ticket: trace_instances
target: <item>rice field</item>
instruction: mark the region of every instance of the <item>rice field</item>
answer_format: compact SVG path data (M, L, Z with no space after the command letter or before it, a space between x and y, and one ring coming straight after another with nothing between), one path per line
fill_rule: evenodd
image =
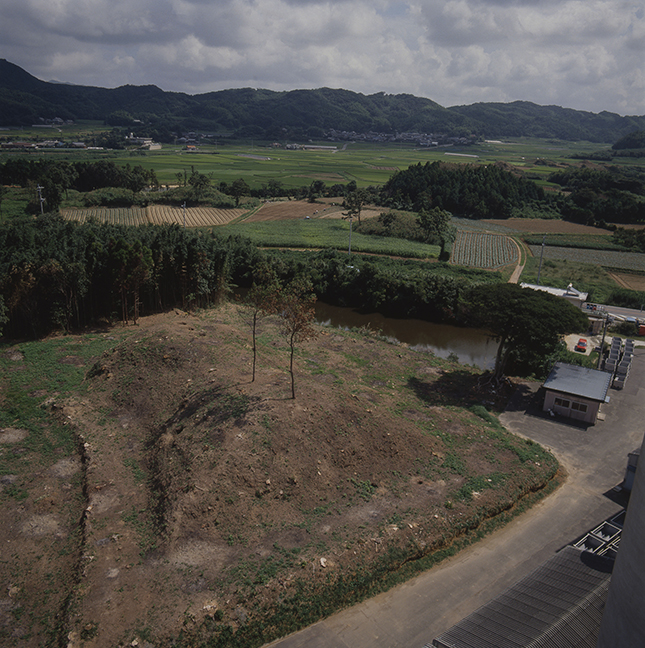
M606 268L612 268L631 271L645 272L645 254L628 252L618 252L606 250L582 249L552 246L545 246L543 253L544 259L599 265ZM535 257L539 257L541 253L541 246L528 246Z
M451 258L451 263L462 266L487 269L496 269L519 262L519 249L511 237L478 231L462 231L458 232L453 248Z
M151 224L178 224L193 228L198 227L209 227L227 224L244 215L247 210L243 209L223 209L208 207L189 207L185 208L162 205L153 205L143 208L97 208L60 210L64 220L77 221L83 223L93 219L97 221L118 225L135 226Z

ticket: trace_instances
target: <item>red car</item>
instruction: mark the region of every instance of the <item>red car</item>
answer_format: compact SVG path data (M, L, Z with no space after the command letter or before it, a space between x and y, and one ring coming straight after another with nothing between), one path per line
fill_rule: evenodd
M587 340L582 338L580 338L574 348L575 351L583 353L586 353L587 347Z

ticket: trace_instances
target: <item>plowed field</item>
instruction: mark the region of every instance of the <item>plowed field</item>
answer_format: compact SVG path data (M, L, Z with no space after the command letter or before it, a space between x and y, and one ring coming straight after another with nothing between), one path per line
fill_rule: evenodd
M184 210L180 207L160 205L154 205L144 208L101 208L60 210L64 219L85 222L92 218L102 222L135 226L147 224L165 224L174 223L183 225L185 216L186 227L207 227L227 224L247 212L243 209L221 209L209 207L189 207Z
M247 219L244 222L263 222L285 220L293 220L309 218L342 218L344 209L336 199L314 203L306 201L284 201L267 203ZM366 206L361 213L361 219L377 216L384 210Z

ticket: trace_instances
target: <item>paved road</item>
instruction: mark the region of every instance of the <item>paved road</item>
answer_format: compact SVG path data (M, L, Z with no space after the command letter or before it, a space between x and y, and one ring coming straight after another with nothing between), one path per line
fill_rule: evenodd
M503 591L552 556L556 551L621 509L621 505L616 503L613 488L623 480L628 453L642 444L645 413L645 349L637 349L629 379L623 391L610 390L611 402L604 406L605 420L587 428L579 427L541 417L532 391L518 393L501 419L508 429L539 442L552 450L569 473L566 483L555 493L502 529L433 569L404 584L365 602L338 613L297 633L270 645L281 648L418 648Z

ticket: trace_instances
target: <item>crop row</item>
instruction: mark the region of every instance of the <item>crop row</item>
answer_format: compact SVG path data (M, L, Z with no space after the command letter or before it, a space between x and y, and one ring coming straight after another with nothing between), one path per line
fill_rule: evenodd
M543 257L546 259L598 265L609 268L637 271L645 271L645 254L628 252L616 252L607 250L579 249L565 247L549 246L544 246ZM531 251L534 256L539 257L542 249L541 246L529 246Z
M63 210L62 214L65 219L83 222L92 219L113 224L136 226L150 223L155 224L163 224L174 223L184 225L184 216L186 227L207 227L227 224L244 214L246 210L236 209L221 209L206 207L192 207L184 209L178 207L159 205L153 205L145 208L96 208L69 210Z
M73 210L62 210L63 219L78 221L83 223L91 219L112 224L134 226L142 225L148 222L145 209L134 207L132 208L93 208Z
M512 239L506 236L474 231L459 231L452 250L451 262L457 265L479 268L498 268L518 262L518 248Z

